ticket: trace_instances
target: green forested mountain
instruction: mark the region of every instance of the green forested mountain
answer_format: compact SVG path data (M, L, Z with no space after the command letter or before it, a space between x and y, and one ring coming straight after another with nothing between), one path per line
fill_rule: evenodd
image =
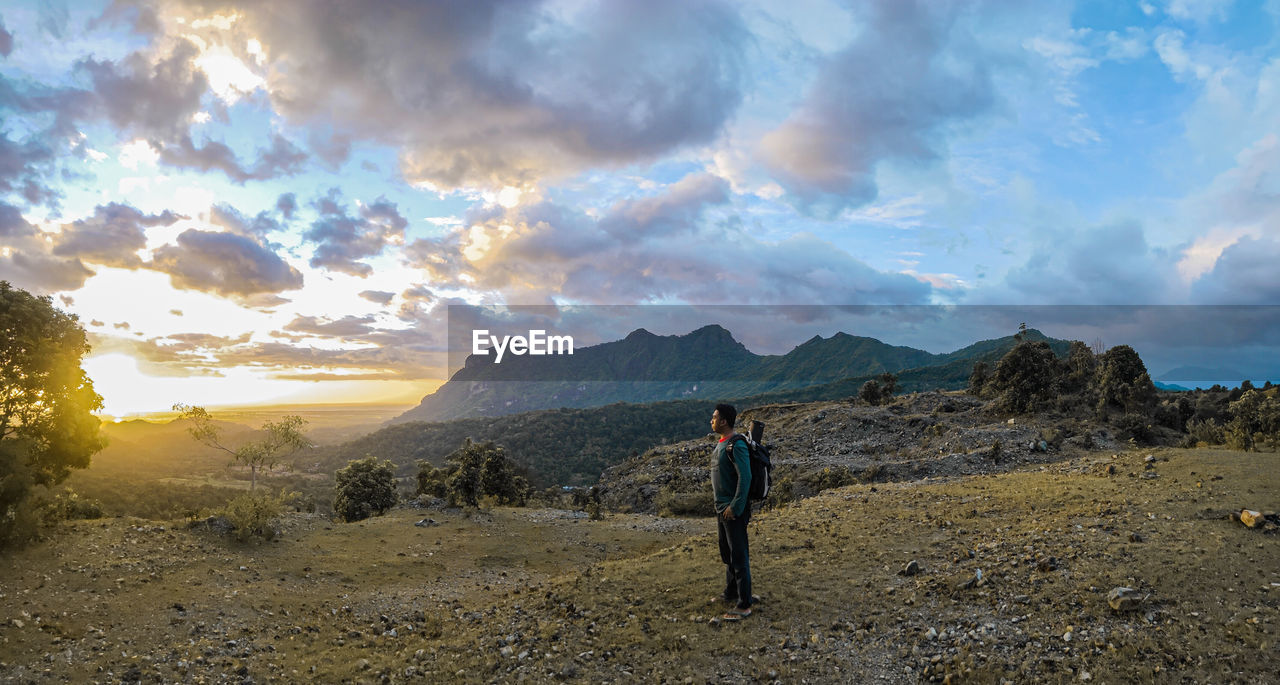
M477 441L493 440L504 447L511 458L527 470L532 483L539 486L593 483L605 468L656 445L695 438L709 433L709 417L714 402L731 401L742 411L754 406L783 402L832 400L856 397L863 383L894 367L885 365L885 359L896 365L919 359L939 363L898 371L898 392L965 388L975 361L994 363L1016 344L1013 336L980 342L948 355L934 355L909 348L892 347L867 338L839 335L826 339L814 338L788 355L765 357L758 363L780 374L789 367L798 374L863 372L826 383L787 387L785 375L769 381L782 389L736 394L727 391L701 398L642 403L616 403L601 407L540 410L498 417L476 417L433 422L415 421L397 423L353 441L320 449L307 456L316 470L331 471L351 460L368 456L390 459L398 465L402 476L410 475L419 458L439 464L468 437ZM702 385L708 392L765 386L737 381L723 381ZM1059 355L1065 354L1068 342L1049 339L1033 329L1025 334L1030 340L1046 339ZM585 381L579 385L609 387L611 391L660 381L637 381L630 385ZM831 371L812 366L819 358L844 355ZM524 386L527 394L548 381L507 382L513 389ZM857 358L856 350L870 350L869 360Z
M620 402L639 403L702 398L748 397L765 393L803 389L848 379L958 363L953 372L967 378L968 370L960 367L1012 347L1012 337L980 342L955 352L938 355L905 346L892 346L875 339L839 333L827 339L816 336L783 355L755 355L734 339L728 330L713 324L681 336L658 336L639 328L622 340L575 350L573 356L507 357L499 366L491 357L472 357L449 381L393 422L438 421L481 416L502 416L543 409L596 407ZM1036 330L1026 332L1033 339L1044 338Z

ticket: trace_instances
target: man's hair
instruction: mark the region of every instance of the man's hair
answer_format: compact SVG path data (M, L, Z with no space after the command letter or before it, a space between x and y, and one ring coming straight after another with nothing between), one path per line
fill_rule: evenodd
M726 404L717 404L715 408L719 415L719 417L726 421L731 428L735 426L737 413L736 409L732 405Z

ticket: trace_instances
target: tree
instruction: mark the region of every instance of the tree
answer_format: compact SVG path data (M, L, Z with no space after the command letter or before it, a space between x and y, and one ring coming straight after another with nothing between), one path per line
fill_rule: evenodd
M397 503L395 467L390 461L379 461L371 456L361 460L350 461L347 466L335 472L335 489L334 512L346 522L362 520L374 515L381 515Z
M234 461L249 466L251 473L251 492L255 489L257 470L273 468L282 458L312 445L302 434L301 430L307 421L296 415L285 416L278 422L266 421L261 429L266 435L263 439L246 443L234 449L221 443L221 428L214 424L211 416L203 407L175 404L173 409L181 412L180 420L190 420L192 424L187 431L196 441L232 455Z
M1127 345L1119 345L1111 348L1100 357L1097 372L1099 397L1097 409L1101 412L1110 407L1118 407L1126 413L1149 415L1154 406L1156 398L1156 391L1145 366L1137 352Z
M51 297L38 297L0 280L0 547L24 541L36 535L30 500L33 487L48 488L65 480L73 470L89 466L90 457L105 445L99 433L100 420L92 414L102 407L102 400L80 365L82 357L90 350L85 333L75 317L53 307Z
M986 385L987 391L994 395L1001 409L1015 413L1023 413L1038 409L1054 397L1058 389L1060 369L1056 356L1045 341L1022 341L1017 344L997 363L994 373Z

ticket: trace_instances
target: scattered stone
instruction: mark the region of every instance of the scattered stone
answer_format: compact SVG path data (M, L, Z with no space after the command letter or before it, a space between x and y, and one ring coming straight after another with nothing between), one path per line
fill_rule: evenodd
M1239 515L1239 521L1249 528L1256 528L1265 525L1266 520L1260 512L1246 509L1242 509Z
M1047 572L1055 570L1058 568L1058 560L1053 556L1052 556L1038 560L1037 569L1042 572Z
M433 519L429 518L425 518L416 522L414 525L420 527L429 527L439 525L439 523Z
M1135 531L1130 533L1129 538L1130 542L1139 543L1144 541L1144 539L1139 533Z
M1122 586L1114 588L1108 593L1107 598L1108 603L1113 610L1118 611L1130 611L1138 608L1151 595L1148 593L1144 595L1139 591L1133 588L1125 587Z
M1159 478L1159 474L1153 471L1144 471L1140 476L1141 479L1145 479L1150 480Z
M1145 463L1150 464L1154 463L1157 459L1153 455L1149 454L1145 456L1144 461Z
M913 576L918 574L922 571L919 564L916 560L911 560L897 575L909 576Z

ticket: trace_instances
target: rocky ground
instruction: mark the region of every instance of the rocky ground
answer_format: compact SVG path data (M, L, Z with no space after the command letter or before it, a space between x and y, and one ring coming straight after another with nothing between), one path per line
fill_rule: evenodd
M763 601L751 617L736 625L717 620L723 608L710 602L723 579L711 521L615 513L595 522L576 512L498 508L477 514L406 508L355 525L292 514L279 541L246 547L181 524L122 519L73 523L48 543L0 558L0 682L807 682L1081 682L1270 683L1280 668L1280 535L1270 522L1252 530L1229 515L1245 507L1270 515L1280 506L1280 464L1277 455L1200 449L1137 449L1114 445L1104 452L1018 451L995 472L852 484L758 514L751 525L753 576ZM858 424L833 404L822 419L856 433ZM1113 610L1107 596L1117 587L1132 588L1129 604ZM977 421L972 430L1021 431L1022 426ZM964 444L964 428L928 438Z
M911 481L925 478L1001 472L1034 463L1047 463L1093 452L1121 447L1110 427L1080 420L1034 416L1011 418L991 412L986 402L962 392L926 392L900 396L884 407L844 401L775 405L744 409L737 424L745 432L753 419L766 423L765 443L771 446L775 481L790 478L800 497L816 493L818 483ZM715 443L714 434L704 438L660 446L606 471L600 482L601 500L610 510L658 513L663 493L700 493L709 488L708 460Z

